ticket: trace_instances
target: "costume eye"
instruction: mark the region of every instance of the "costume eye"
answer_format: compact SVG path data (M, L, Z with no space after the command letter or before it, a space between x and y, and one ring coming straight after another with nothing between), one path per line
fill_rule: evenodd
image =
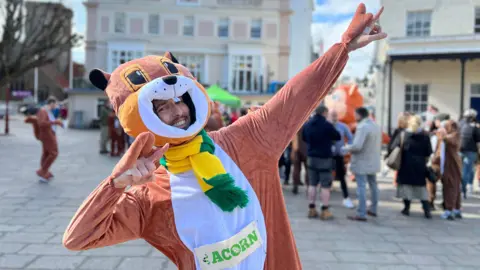
M163 63L164 65L171 74L177 74L179 72L175 65L169 62L165 62Z
M129 81L134 85L138 85L145 84L147 81L142 71L138 70L134 70L126 76Z

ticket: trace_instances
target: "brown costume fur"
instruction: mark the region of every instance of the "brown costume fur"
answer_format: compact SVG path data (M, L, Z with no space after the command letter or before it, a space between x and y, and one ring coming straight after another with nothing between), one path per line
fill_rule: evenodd
M267 232L267 254L264 269L287 270L302 269L284 202L277 166L279 157L300 127L323 98L341 73L348 59L348 44L363 31L372 19L372 14L365 14L365 6L362 4L357 11L352 23L342 38L342 42L334 45L331 49L292 79L267 103L259 109L239 119L228 127L209 133L211 139L224 150L241 170L255 191L263 211ZM141 69L150 79L170 75L161 62L169 61L174 62L174 57L168 53L164 57L150 56L129 62L120 66L112 75L104 74L106 79L96 78L103 82L96 84L104 86L112 104L119 117L126 132L136 136L136 140L111 173L89 196L80 207L65 232L63 242L66 247L73 250L82 250L111 245L139 238L143 238L175 263L179 269L185 270L196 269L194 256L178 237L172 206L169 177L164 167L157 168L155 181L141 186L135 186L126 192L113 186L112 180L132 167L138 157L148 155L152 150L153 145L162 145L166 141L151 133L132 134L133 130L127 125L138 125L137 128L143 128L137 113L132 108L138 88L130 85L125 81L124 72L134 68ZM175 64L184 76L191 76L187 69L179 64ZM183 143L190 138L183 138L172 143Z

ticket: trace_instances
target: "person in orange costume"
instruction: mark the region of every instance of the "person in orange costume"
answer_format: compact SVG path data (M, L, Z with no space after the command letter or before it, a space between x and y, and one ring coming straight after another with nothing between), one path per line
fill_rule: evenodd
M386 37L374 24L373 14L367 14L363 3L356 11L352 22L339 43L288 82L272 99L259 109L241 118L229 126L207 134L203 129L209 117L209 100L205 90L181 64L168 52L163 56L149 56L122 64L111 75L98 70L90 72L90 79L95 86L105 90L126 132L137 139L108 176L84 201L69 224L63 238L63 245L71 250L84 250L111 245L135 239L142 238L166 255L181 270L200 269L302 269L284 202L277 167L278 159L299 128L319 103L345 67L349 52ZM162 155L161 166L156 165ZM227 192L217 192L227 187Z
M53 178L53 174L49 170L58 155L58 147L56 135L56 126L60 126L63 127L63 123L59 120L55 119L53 115L52 110L56 108L57 104L57 100L53 97L47 98L47 104L37 112L36 121L31 118L25 120L32 123L37 132L33 132L38 134L38 138L42 144L42 153L40 165L40 169L35 172L40 178L40 182L47 182Z

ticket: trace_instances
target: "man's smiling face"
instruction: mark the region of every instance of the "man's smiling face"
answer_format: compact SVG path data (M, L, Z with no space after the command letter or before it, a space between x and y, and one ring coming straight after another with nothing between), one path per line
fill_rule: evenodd
M155 112L162 122L168 125L176 127L182 129L186 130L191 124L191 120L189 107L183 102L181 98L179 98L175 101L171 99L169 100L154 100L152 101L154 108Z

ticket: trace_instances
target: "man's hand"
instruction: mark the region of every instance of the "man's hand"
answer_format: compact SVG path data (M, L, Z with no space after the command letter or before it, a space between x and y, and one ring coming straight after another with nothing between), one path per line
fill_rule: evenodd
M366 7L362 2L358 7L354 16L348 28L342 37L342 42L348 45L348 50L351 51L364 47L370 43L374 41L383 39L387 37L387 34L381 31L381 27L375 23L379 20L381 14L383 11L383 6L374 17L371 13L366 13Z
M154 139L154 135L149 132L144 132L138 136L128 150L117 164L112 173L113 183L116 188L124 188L130 185L140 185L154 180L153 174L156 169L155 163L161 158L170 146L167 144L160 148L153 150Z

